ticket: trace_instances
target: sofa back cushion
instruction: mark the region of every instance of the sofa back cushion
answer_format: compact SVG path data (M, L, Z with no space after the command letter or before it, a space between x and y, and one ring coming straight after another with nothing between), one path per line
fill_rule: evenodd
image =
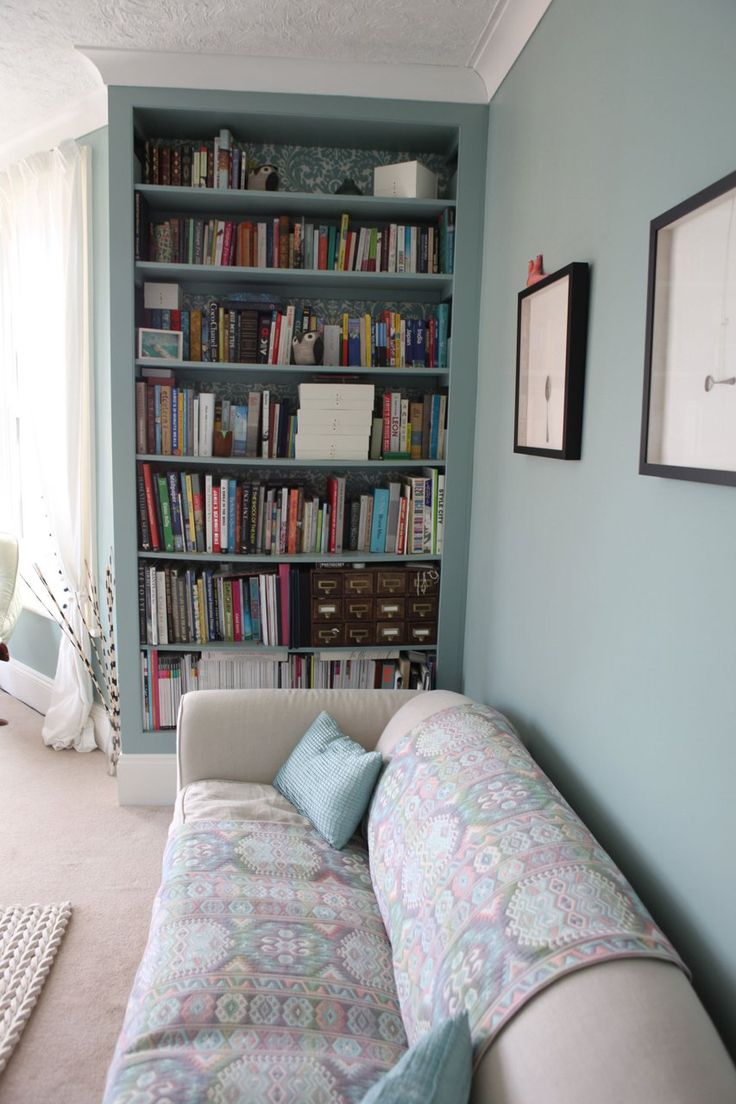
M493 710L471 703L445 709L425 719L396 746L375 792L367 822L372 882L392 946L398 996L410 1045L441 1020L467 1009L477 1059L510 1015L556 977L594 961L636 954L680 961L616 867L526 751L506 719Z

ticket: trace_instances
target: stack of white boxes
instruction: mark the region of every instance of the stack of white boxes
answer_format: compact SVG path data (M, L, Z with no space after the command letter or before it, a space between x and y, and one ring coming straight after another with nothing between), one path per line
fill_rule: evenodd
M301 383L299 387L299 403L297 431L295 442L295 458L302 459L368 460L370 437L375 396L375 386L366 384L338 384Z

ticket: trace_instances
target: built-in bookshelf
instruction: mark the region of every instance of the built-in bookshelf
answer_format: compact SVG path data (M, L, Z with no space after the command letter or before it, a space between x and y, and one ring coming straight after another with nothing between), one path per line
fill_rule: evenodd
M476 376L485 123L485 109L469 105L383 103L317 98L112 88L110 92L110 137L113 519L115 542L118 651L124 752L172 751L176 701L181 690L218 685L344 686L429 684L461 689L468 517ZM349 456L325 436L324 454L298 429L305 384L332 393L371 385L371 437L366 455ZM372 196L373 166L418 159L438 174L438 199ZM183 335L178 355L144 356L140 330ZM293 363L290 341L310 332L324 342L318 363ZM243 188L249 165L276 165L278 190ZM230 186L213 178L214 140L228 133ZM196 160L201 187L182 182L181 160L208 149L211 179ZM175 285L179 299L165 308L146 306L145 285ZM204 399L212 406L217 443L201 428ZM357 182L363 195L334 194L346 176ZM238 439L239 413L258 433Z

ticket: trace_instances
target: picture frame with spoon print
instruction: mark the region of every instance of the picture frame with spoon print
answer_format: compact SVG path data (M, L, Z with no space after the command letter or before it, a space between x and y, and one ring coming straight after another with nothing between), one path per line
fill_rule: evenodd
M579 460L581 456L583 407L590 275L589 265L584 262L573 262L521 291L518 298L515 419L514 452L567 460Z
M650 238L644 381L639 474L736 486L736 172L732 172L651 221Z

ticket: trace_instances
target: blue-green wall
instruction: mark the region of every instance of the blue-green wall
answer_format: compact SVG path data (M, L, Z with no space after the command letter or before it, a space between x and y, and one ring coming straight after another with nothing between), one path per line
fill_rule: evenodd
M23 609L15 627L9 645L11 658L22 663L48 678L54 678L56 669L61 631L56 623L47 617L28 609Z
M617 0L555 0L491 104L474 488L465 662L467 691L508 712L545 768L621 865L692 968L696 987L728 1043L736 1048L736 881L734 877L736 738L736 489L638 476L649 220L735 168L736 8L732 0ZM582 461L571 463L513 455L516 295L525 282L527 260L542 251L548 273L574 260L592 263L592 283Z

